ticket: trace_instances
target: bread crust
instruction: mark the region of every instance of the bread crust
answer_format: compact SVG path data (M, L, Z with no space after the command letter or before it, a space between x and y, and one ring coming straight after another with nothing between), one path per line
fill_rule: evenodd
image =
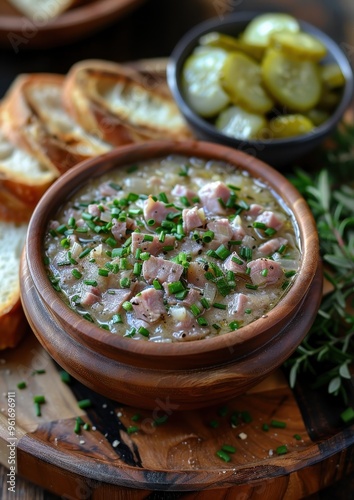
M165 85L152 85L150 80L135 69L112 62L100 60L85 60L74 65L69 72L64 82L63 95L64 105L71 116L87 131L117 146L133 142L144 141L150 139L182 139L191 137L191 133L186 124ZM167 120L161 121L154 121L153 114L148 113L149 102L151 107L163 109ZM108 95L116 89L121 89L122 100L118 103L120 95L115 102L115 97ZM136 104L135 109L123 102L126 93ZM140 113L134 113L139 107L140 103L147 108L145 116Z

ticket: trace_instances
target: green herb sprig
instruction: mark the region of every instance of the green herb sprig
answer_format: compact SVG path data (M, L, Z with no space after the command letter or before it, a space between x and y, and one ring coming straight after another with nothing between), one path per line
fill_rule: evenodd
M312 175L300 169L295 169L295 176L291 180L308 202L316 221L320 242L320 250L324 265L324 273L334 289L322 299L319 311L314 323L305 339L285 365L289 370L290 384L293 388L300 373L309 373L313 375L313 388L326 387L329 394L342 397L345 404L348 404L348 394L345 381L350 380L354 365L354 315L353 311L354 281L354 126L343 125L335 133L331 150L325 153L324 164L320 171Z

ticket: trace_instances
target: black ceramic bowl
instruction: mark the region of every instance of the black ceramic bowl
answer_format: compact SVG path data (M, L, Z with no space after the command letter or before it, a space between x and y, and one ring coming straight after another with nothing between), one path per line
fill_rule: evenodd
M278 168L287 164L305 155L318 146L335 127L342 117L351 101L353 94L353 72L346 56L338 44L322 31L307 22L299 21L301 30L313 35L319 39L327 48L327 54L323 62L337 62L345 78L346 83L339 103L331 114L329 119L309 133L294 137L281 139L247 140L234 138L220 132L216 127L193 111L187 102L183 92L181 75L184 63L197 45L200 37L209 32L216 31L230 35L236 36L242 32L250 21L261 12L242 12L227 16L222 19L218 18L208 20L196 26L184 35L172 52L167 69L167 76L170 89L183 115L198 138L219 143L239 149L260 159Z

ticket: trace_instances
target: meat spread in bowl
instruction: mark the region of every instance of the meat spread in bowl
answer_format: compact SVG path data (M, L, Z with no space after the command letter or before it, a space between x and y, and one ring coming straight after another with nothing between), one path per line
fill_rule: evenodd
M118 169L88 183L71 197L49 223L45 238L46 265L52 284L78 314L114 334L130 338L161 342L185 341L212 337L236 330L263 316L276 305L292 284L300 264L301 253L298 245L297 228L292 213L267 185L232 165L219 161L173 155L157 160L150 160Z

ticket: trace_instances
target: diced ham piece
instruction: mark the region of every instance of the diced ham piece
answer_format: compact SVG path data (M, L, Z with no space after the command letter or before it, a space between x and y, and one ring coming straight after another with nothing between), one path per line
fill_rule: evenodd
M182 213L183 227L184 231L187 235L196 228L204 226L205 221L205 217L204 210L195 206L193 208L189 208L183 209Z
M261 244L258 249L261 254L266 255L271 255L279 249L282 245L286 245L288 242L288 240L284 238L280 237L276 238L274 238L269 240L264 243Z
M91 306L101 300L101 295L99 289L96 287L90 287L84 294L81 300L81 305L84 306Z
M174 323L174 326L172 335L175 340L184 341L199 339L203 338L210 332L210 328L202 328L198 325L194 316L184 307L174 307L176 308L171 308L170 313L171 319Z
M260 258L250 261L247 265L247 267L250 268L250 277L254 285L261 286L265 286L269 285L274 284L280 280L284 276L282 268L280 264L270 259L264 258ZM266 275L261 274L266 269Z
M245 309L247 309L248 303L248 298L245 294L239 293L235 293L230 300L229 304L228 305L228 314L234 318L241 318L245 313Z
M225 209L219 201L220 198L225 204L229 200L230 196L230 190L223 182L219 181L215 181L207 184L202 187L198 192L199 197L204 207L205 211L210 214L217 215L221 215L226 213Z
M108 312L112 314L115 314L119 312L123 303L131 298L132 294L131 290L125 289L111 289L102 295L102 299L101 301L105 309L105 312Z
M191 288L188 293L184 300L183 298L182 304L189 307L193 304L195 304L202 309L203 309L201 305L200 300L202 296L201 292L193 288Z
M246 273L247 264L240 258L236 251L234 251L224 262L224 266L227 270L242 274Z
M87 209L88 213L93 216L96 217L100 217L101 213L101 211L98 205L96 204L90 204Z
M151 255L150 258L143 263L142 273L145 280L150 283L156 278L160 283L170 283L179 280L181 276L184 269L182 265L166 260L162 258Z
M170 193L174 196L178 197L182 197L182 196L186 197L189 202L192 203L193 198L197 198L197 193L193 191L185 186L184 185L176 184Z
M113 219L113 225L111 229L112 234L116 241L121 241L119 240L125 239L127 226L126 222L121 222L116 219Z
M277 231L281 228L283 224L283 220L278 215L271 211L265 211L256 217L256 222L260 222L266 224L267 227L275 229Z
M208 230L214 231L214 237L212 241L208 244L208 248L215 250L217 248L222 244L226 245L234 236L234 232L229 220L225 218L221 218L214 221L209 222L207 225Z
M163 302L163 292L154 288L147 288L139 294L132 298L130 302L133 306L136 317L149 323L153 323L159 320L166 314L166 310L165 306Z
M146 221L153 219L156 224L160 224L164 220L165 220L168 214L172 212L178 212L174 207L166 207L165 203L159 201L155 201L150 195L147 200L144 201L143 209L143 213Z
M175 242L175 237L171 235L166 235L164 242L159 242L158 236L154 235L153 237L153 241L144 241L145 233L137 233L133 232L131 236L132 237L131 250L132 254L135 255L135 253L138 248L143 252L148 252L152 255L156 256L163 252L163 247L168 246L174 246Z
M251 204L249 210L245 211L244 212L245 215L248 215L252 217L256 217L257 216L262 212L263 208L261 205L257 204Z
M191 262L189 265L187 272L187 281L193 285L199 288L203 288L208 281L205 277L204 275L206 271L205 272L204 265L201 263L195 262Z

